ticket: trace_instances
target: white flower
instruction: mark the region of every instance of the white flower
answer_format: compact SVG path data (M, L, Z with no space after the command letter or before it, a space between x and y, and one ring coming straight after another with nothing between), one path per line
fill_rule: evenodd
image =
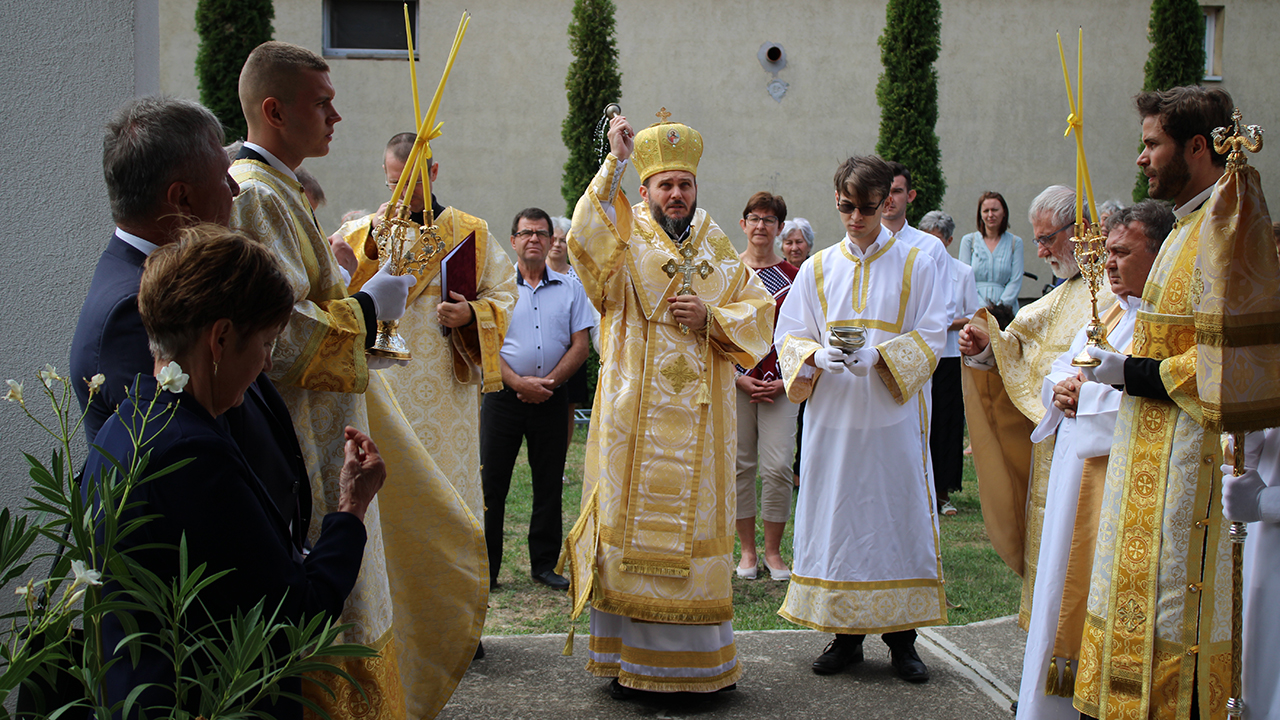
M95 393L105 381L105 376L101 373L97 373L93 377L86 380L90 394Z
M50 364L46 364L43 370L39 371L39 378L46 388L51 388L53 381L62 379L57 374L55 368Z
M181 393L189 380L189 376L183 372L179 364L175 361L172 361L162 369L156 377L161 388L170 392L177 393Z
M23 384L11 379L7 380L9 388L5 396L5 399L12 402L15 401L23 404Z
M29 590L27 586L20 586L15 589L15 595L21 596L25 596L28 594Z
M83 560L73 560L71 565L75 578L72 588L83 584L96 586L101 584L102 573L95 569L88 569Z

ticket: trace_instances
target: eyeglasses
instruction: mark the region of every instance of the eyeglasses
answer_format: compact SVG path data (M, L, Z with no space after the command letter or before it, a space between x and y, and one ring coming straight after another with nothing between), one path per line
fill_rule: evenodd
M387 188L394 191L399 180L395 181L389 181L385 183ZM422 181L420 179L412 186L415 188L422 185Z
M534 230L524 229L526 230L521 230L515 233L515 236L524 239L528 239L534 236L544 240L551 237L551 233L545 230Z
M1072 220L1050 233L1045 235L1037 236L1034 239L1035 243L1040 246L1048 246L1052 244L1056 236L1064 230L1071 227L1076 223Z
M750 214L745 217L746 224L755 225L763 223L767 227L772 227L778 225L778 219L774 216L759 216L754 214Z
M860 206L848 201L842 200L837 203L837 208L840 213L850 215L857 209L862 216L869 216L874 214L880 208L884 201L884 197L880 201L873 205L864 205Z

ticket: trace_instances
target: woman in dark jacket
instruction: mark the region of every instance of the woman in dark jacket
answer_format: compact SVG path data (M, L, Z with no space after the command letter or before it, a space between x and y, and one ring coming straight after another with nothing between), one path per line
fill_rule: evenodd
M211 621L224 621L264 600L267 613L281 607L280 620L298 624L317 613L336 618L356 580L366 539L363 516L385 477L385 467L370 437L347 427L339 511L326 516L312 551L304 558L292 543L288 518L276 508L262 482L229 433L222 415L243 401L245 391L260 373L270 370L273 343L288 319L294 296L288 280L268 250L238 233L212 225L190 229L181 242L158 249L148 260L137 299L154 357L156 377L139 376L135 390L101 429L85 469L92 490L113 467L105 457L114 457L127 468L136 456L149 452L148 473L188 460L180 469L133 488L126 501L137 504L125 512L121 523L146 515L156 515L111 548L166 582L179 574L177 546L185 538L189 569L207 563L206 574L230 571L201 592L183 621L187 632L200 632ZM137 700L150 717L164 716L176 704L197 711L199 697L173 698L173 662L151 644L158 641L154 634L142 644L136 666L124 650L108 672L108 703L118 702L141 684L154 683ZM103 624L103 642L109 653L128 634L119 617L107 614ZM302 718L301 706L282 700L265 710L277 718ZM141 632L155 633L163 627L155 615L136 612L133 619ZM118 589L107 572L108 591ZM297 681L282 690L298 693ZM143 437L142 447L136 449L134 437Z

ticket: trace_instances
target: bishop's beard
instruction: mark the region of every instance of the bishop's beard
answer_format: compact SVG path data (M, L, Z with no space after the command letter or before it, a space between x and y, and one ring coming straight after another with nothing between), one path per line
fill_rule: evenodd
M670 238L677 240L683 236L690 226L697 208L696 199L690 205L686 216L682 218L669 218L656 203L650 202L649 207L651 214L660 227L665 231Z

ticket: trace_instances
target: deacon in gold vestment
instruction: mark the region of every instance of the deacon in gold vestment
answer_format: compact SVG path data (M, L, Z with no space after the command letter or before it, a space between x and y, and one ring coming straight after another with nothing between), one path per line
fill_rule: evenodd
M616 117L608 130L612 151L576 207L567 245L586 293L600 312L601 371L588 441L581 516L569 534L561 563L570 570L574 617L591 602L590 672L615 679L609 687L616 698L639 690L710 692L733 686L741 674L732 633L731 554L735 529L735 363L751 368L769 351L775 302L760 280L742 262L725 234L696 203L696 171L703 144L698 132L680 123L659 122L634 137L624 116ZM619 187L630 157L642 178L641 202L631 207Z
M965 366L962 372L966 416L972 443L985 526L998 555L1023 579L1019 624L1024 630L1028 628L1054 443L1054 436L1032 445L1030 435L1045 413L1040 390L1054 360L1069 348L1077 332L1091 317L1090 293L1073 256L1072 237L1077 195L1071 188L1058 185L1046 188L1033 200L1029 213L1039 256L1048 261L1055 276L1066 280L1042 298L1021 308L1007 329L1001 331L983 308L960 333L959 343ZM1099 312L1107 311L1115 299L1106 286L1099 292Z
M407 310L398 330L407 340L414 358L407 366L394 368L384 373L412 427L447 478L463 496L471 513L480 520L484 517L480 475L479 440L479 394L502 388L498 357L517 295L509 256L489 233L486 222L457 209L439 205L432 195L433 215L446 249L417 273L418 283L410 290ZM441 302L440 259L470 237L474 237L476 300ZM367 241L382 216L382 211L344 224L335 234L351 246L359 263L348 290L355 293L378 270L377 258L366 253ZM387 142L383 165L389 186L396 185L414 142L414 133L400 133ZM409 207L412 220L421 224L426 206L422 182L413 185ZM429 172L433 187L440 166L433 158Z
M1085 373L1097 381L1124 387L1104 488L1075 696L1075 707L1090 717L1131 720L1217 719L1226 717L1225 702L1230 692L1231 554L1226 525L1215 486L1222 458L1221 435L1206 432L1197 376L1197 335L1203 331L1193 310L1200 297L1195 266L1206 214L1204 207L1225 167L1225 156L1215 153L1210 134L1215 127L1231 127L1232 102L1225 90L1183 87L1137 95L1144 147L1137 162L1148 177L1150 197L1174 201L1177 220L1158 255L1145 288L1134 328L1132 357L1090 350L1103 364Z
M487 590L482 528L413 433L388 385L365 359L374 319L395 319L402 313L411 280L380 273L353 297L348 295L329 245L293 172L305 157L324 156L338 116L331 103L334 93L325 62L308 49L272 41L253 50L240 76L240 97L249 125L249 138L230 171L240 188L229 225L257 237L275 252L296 291L295 309L273 352L273 377L290 411L310 476L316 519L337 508L343 426L367 427L382 451L388 470L387 484L364 518L369 537L359 576L339 621L355 625L343 639L372 646L381 655L370 660L342 660L339 665L360 683L366 697L334 675L321 677L337 695L332 697L308 683L304 692L334 717L389 718L433 718L448 699L471 659L482 628Z

